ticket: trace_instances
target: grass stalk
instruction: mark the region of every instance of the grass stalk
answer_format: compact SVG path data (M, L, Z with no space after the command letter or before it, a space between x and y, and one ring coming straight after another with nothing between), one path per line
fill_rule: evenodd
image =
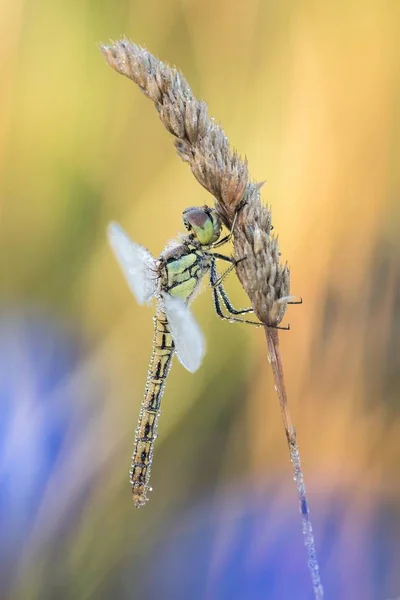
M228 138L222 129L208 114L206 102L197 100L184 76L174 68L158 59L146 50L125 39L106 45L101 45L101 49L109 65L119 73L133 80L153 102L166 129L174 136L177 153L187 163L198 182L213 195L216 209L227 228L231 230L236 216L233 238L234 255L237 275L250 300L255 313L264 326L267 344L296 483L303 528L304 541L308 552L308 561L314 593L316 600L322 600L323 594L299 452L288 406L279 343L279 329L288 305L293 298L290 294L290 271L287 264L281 263L278 239L272 232L270 209L261 203L260 192L262 184L250 180L247 163L230 146Z
M275 388L278 395L283 422L293 469L293 477L296 484L300 514L302 518L302 522L304 542L308 555L308 564L310 572L314 594L316 600L322 600L324 596L321 580L312 525L310 517L305 485L297 442L295 429L292 423L290 412L288 404L284 379L282 360L280 350L279 335L277 330L265 327L265 332L271 365L275 382Z

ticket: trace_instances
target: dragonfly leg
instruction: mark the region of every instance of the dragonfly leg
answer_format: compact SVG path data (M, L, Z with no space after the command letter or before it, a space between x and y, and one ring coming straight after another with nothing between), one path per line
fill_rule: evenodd
M250 321L245 319L238 318L231 315L225 315L222 310L218 293L218 288L213 288L213 293L215 308L218 316L221 318L230 322L237 322L244 323L259 327L263 326L263 323L259 322Z
M247 258L246 256L243 257L237 260L234 260L233 258L217 253L213 253L208 255L221 260L224 260L231 263L229 267L219 278L215 276L215 281L213 285L213 287L214 287L218 286L233 269L236 265Z
M222 311L218 293L219 292L228 311L235 315L238 314L238 315L250 312L254 312L253 309L245 309L238 311L234 310L222 287L222 294L221 291L221 286L213 289L214 302L216 311L219 317L226 320L230 322L238 322L248 324L259 327L265 326L265 324L260 321L257 322L239 318L236 318L230 315L224 315ZM274 329L286 331L290 331L290 323L286 326L272 325L266 325L269 328ZM229 308L225 301L226 299L229 304Z
M229 313L235 315L239 315L249 313L254 313L254 309L252 308L236 310L232 305L222 285L221 284L218 286L218 290L225 306Z
M213 263L210 270L210 281L213 292L214 303L216 311L219 317L230 322L239 322L257 326L265 326L265 324L260 321L257 322L239 318L236 318L231 315L239 315L254 312L253 308L238 310L234 309L222 285L216 283L218 279L216 268L214 263ZM267 325L269 328L288 331L290 329L290 325L285 326L273 325ZM222 310L220 298L221 298L224 305L230 314L230 315L225 315Z
M218 259L223 260L230 263L234 265L236 264L235 260L231 257L223 254L217 253L206 253L210 256Z
M233 322L239 322L253 325L258 327L264 325L260 322L256 322L231 316L234 315L238 315L253 312L253 309L245 309L237 311L232 306L225 291L219 283L218 285L218 278L215 263L213 263L210 270L210 283L213 291L213 295L216 312L220 318ZM221 297L223 303L231 315L225 315L222 309L220 297Z
M212 248L217 248L223 245L228 242L229 242L232 237L232 232L230 232L230 233L219 240L212 245Z
M216 277L214 283L212 283L212 287L214 288L218 288L226 277L233 269L236 266L233 264L223 273L218 278L216 271L215 272Z
M220 240L216 242L212 245L213 248L217 248L230 241L233 235L236 222L237 218L237 216L240 211L247 202L245 201L241 202L238 208L235 212L235 213L230 233Z

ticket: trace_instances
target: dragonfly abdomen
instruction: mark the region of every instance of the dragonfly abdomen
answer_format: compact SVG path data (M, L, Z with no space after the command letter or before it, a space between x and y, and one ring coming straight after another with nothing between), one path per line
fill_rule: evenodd
M147 502L147 494L151 489L149 485L151 466L153 455L154 443L157 437L157 428L161 401L174 350L174 345L167 320L164 313L160 313L154 318L155 330L154 337L153 352L149 368L144 398L142 402L136 434L135 443L131 467L130 478L134 503L138 508Z

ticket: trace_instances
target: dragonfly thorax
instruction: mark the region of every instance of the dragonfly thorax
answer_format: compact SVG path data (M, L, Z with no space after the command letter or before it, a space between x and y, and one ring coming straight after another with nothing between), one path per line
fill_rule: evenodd
M217 241L220 236L221 230L221 222L216 210L206 206L201 207L190 207L183 212L183 222L186 228L200 244L206 246L212 244Z

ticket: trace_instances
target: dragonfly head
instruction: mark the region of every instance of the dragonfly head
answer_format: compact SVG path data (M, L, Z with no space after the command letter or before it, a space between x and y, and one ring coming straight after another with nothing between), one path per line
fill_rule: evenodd
M183 213L183 223L187 230L199 241L201 245L208 245L217 241L221 232L221 222L216 210L206 206L201 207L191 207L186 209Z

